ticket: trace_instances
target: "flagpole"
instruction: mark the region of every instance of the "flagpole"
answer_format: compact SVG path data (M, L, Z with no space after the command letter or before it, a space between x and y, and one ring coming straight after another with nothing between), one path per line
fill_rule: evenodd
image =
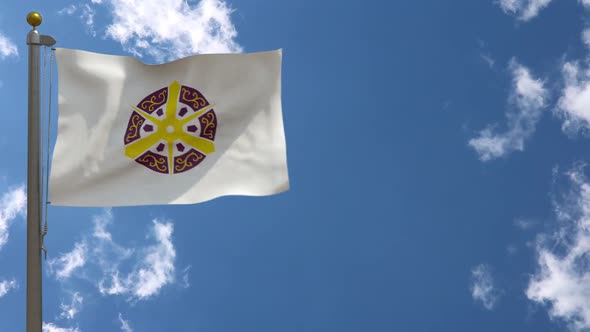
M55 40L49 36L41 35L36 28L42 21L41 15L36 12L32 12L27 15L27 22L34 28L27 34L27 44L29 49L28 68L28 150L27 187L27 271L26 294L26 332L42 332L42 281L41 258L41 193L42 189L40 181L40 73L40 46L51 46L55 44Z

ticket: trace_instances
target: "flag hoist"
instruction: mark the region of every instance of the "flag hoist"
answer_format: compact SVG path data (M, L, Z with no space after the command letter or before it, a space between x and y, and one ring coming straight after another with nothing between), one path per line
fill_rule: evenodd
M42 241L41 230L42 206L41 195L43 191L43 184L41 180L41 158L40 109L40 46L53 46L56 41L50 36L40 34L37 28L42 23L42 16L36 12L32 12L27 15L27 22L33 27L27 36L27 43L29 51L28 62L28 157L27 180L27 265L26 298L26 332L42 332L42 280L41 261Z

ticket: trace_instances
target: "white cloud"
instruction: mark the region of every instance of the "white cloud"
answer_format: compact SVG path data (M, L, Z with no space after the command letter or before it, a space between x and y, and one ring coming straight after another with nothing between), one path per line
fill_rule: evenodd
M84 278L91 281L96 280L96 284L100 293L104 295L127 295L130 299L141 300L146 299L158 294L161 288L176 281L175 264L176 251L172 242L173 224L165 221L154 220L151 234L156 243L135 250L126 248L116 243L108 229L113 220L111 209L106 209L103 214L94 216L94 227L91 236L76 243L73 250L55 259L49 261L49 269L60 281L66 279L72 275L74 271L86 265L98 267L100 275L97 279L92 276L92 269L84 269ZM133 258L137 259L135 263L128 271L121 268L121 264ZM183 282L188 285L188 268L182 271Z
M112 242L112 237L111 233L107 231L107 227L112 221L113 216L112 215L112 211L109 209L105 209L103 215L98 215L94 216L94 227L93 236L99 240L103 240L107 242Z
M528 230L532 228L537 225L537 221L529 219L519 218L515 220L514 221L514 226L522 230Z
M590 28L587 28L583 30L582 35L582 40L585 45L589 48L590 48Z
M18 56L18 49L16 45L8 37L1 33L0 34L0 60L4 59L10 56Z
M113 216L110 209L105 209L103 214L94 216L94 226L92 238L86 240L93 249L92 252L93 262L97 263L104 274L110 274L117 270L120 263L130 258L134 251L133 249L123 247L113 241L112 234L106 229L113 222Z
M235 40L237 32L231 20L232 10L224 0L201 0L195 4L182 0L92 0L93 6L105 6L111 13L112 21L106 28L106 36L118 42L129 52L137 56L151 55L158 61L173 59L199 53L224 53L241 52L242 49Z
M108 232L107 227L112 221L113 216L110 209L105 209L103 214L93 216L94 230L93 228L92 237L84 239L75 243L73 250L48 261L49 272L56 275L57 279L63 280L69 278L75 271L80 269L85 266L88 262L98 265L103 273L109 274L116 270L121 261L129 258L132 254L134 250L121 247L112 240L112 234Z
M480 160L487 161L501 157L513 151L523 151L525 142L534 133L536 125L540 118L547 99L548 93L542 80L533 78L530 73L529 69L512 60L510 66L513 77L513 88L509 101L511 105L515 108L515 111L507 113L508 125L507 131L500 133L495 133L494 126L489 126L479 132L479 137L471 139L468 143L479 155Z
M94 25L94 18L96 13L94 9L88 4L82 4L78 6L71 4L71 5L62 9L58 11L58 14L63 15L67 15L72 16L76 14L82 23L86 26L87 32L93 36L96 36L96 33Z
M133 329L131 328L128 320L124 320L121 313L120 312L118 317L121 324L121 331L124 332L133 332Z
M68 319L72 319L80 312L83 302L83 298L80 294L79 292L76 292L72 294L71 304L67 304L61 303L60 307L61 311L60 318Z
M147 250L147 255L144 260L140 269L135 272L137 274L130 279L137 279L138 282L134 291L135 295L141 298L145 298L158 293L159 289L164 285L174 281L174 270L175 272L174 262L176 254L171 238L173 227L171 223L161 223L154 221L154 233L158 244L151 247Z
M26 211L26 194L24 186L23 185L10 190L4 194L0 200L0 251L7 242L9 237L9 227L13 220L19 215L25 215Z
M92 36L96 36L96 32L94 26L94 21L95 11L90 5L86 4L81 7L81 11L80 18L84 23L86 26L88 31Z
M173 230L173 226L171 223L154 220L153 234L157 242L156 244L148 247L141 253L143 257L137 266L126 276L120 277L120 272L117 268L109 274L108 278L104 279L99 282L99 289L102 294L107 295L127 294L137 299L146 299L154 295L157 295L162 287L175 281L175 269L174 262L176 254L171 238Z
M576 61L565 62L562 67L562 71L564 82L564 86L557 104L556 110L557 114L563 118L562 128L565 133L572 135L581 132L587 132L590 128L590 67L588 64L588 59L582 64ZM586 27L582 32L581 39L588 49L590 49L590 27ZM590 0L580 0L579 2L588 9L590 9Z
M48 265L50 273L54 273L58 279L66 279L70 277L74 271L82 267L86 264L87 258L87 246L85 242L76 242L74 249L70 252L63 254L56 258L48 261Z
M562 129L567 133L574 134L579 131L588 131L590 128L590 72L589 68L583 68L576 62L568 62L563 65L562 69L564 80L564 86L561 95L557 104L557 112L563 119Z
M495 65L496 61L495 60L491 55L487 54L480 54L481 59L487 64L490 69L493 69Z
M517 247L514 245L508 245L506 248L507 253L511 256L515 255L518 251L518 247Z
M63 15L72 15L76 12L77 8L77 6L73 4L71 4L71 5L62 9L58 11L58 14Z
M189 271L191 267L191 265L188 265L182 272L182 287L186 288L190 287L189 276Z
M503 11L508 14L516 16L520 20L527 21L537 16L541 10L548 6L552 0L499 0L498 3ZM587 1L589 0L582 0Z
M472 297L476 302L480 302L487 310L492 310L496 304L500 296L500 292L494 285L490 267L484 264L479 264L471 270L471 286L470 288Z
M108 278L110 279L110 283L107 287L107 280L103 279L99 281L98 286L100 293L104 295L114 295L125 294L129 292L129 288L126 284L124 285L119 276L119 270L114 270L116 271L111 272Z
M0 282L0 298L4 296L10 291L18 288L18 284L16 280L12 279L13 280L5 280Z
M585 331L590 329L590 272L588 268L590 264L590 184L583 174L584 166L575 168L567 174L572 185L572 190L564 197L563 202L554 202L556 214L560 223L558 228L552 236L540 236L537 245L537 254L538 271L531 277L526 293L527 297L531 300L548 306L550 316L555 319L561 319L567 323L572 331Z
M79 328L65 328L59 327L52 323L48 323L44 322L42 326L42 328L43 332L80 332Z

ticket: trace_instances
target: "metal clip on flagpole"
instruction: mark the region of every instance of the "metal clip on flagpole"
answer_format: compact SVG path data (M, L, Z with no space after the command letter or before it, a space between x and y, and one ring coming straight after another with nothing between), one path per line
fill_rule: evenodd
M40 53L40 46L53 46L56 42L51 36L41 35L36 28L42 21L41 15L36 12L32 12L27 15L27 22L34 28L27 34L27 43L29 50L28 73L28 158L27 181L27 255L26 310L26 332L42 332L42 285L41 262L41 203L40 162Z

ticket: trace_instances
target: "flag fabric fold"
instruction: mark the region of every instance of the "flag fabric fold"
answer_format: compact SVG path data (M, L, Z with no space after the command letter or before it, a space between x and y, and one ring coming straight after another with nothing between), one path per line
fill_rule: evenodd
M130 57L108 55L68 49L56 49L56 57L58 69L59 103L58 134L53 154L49 183L49 197L52 205L71 206L117 206L197 203L228 195L264 196L287 191L289 184L281 102L281 50L247 54L224 54L196 55L160 65L148 65Z

